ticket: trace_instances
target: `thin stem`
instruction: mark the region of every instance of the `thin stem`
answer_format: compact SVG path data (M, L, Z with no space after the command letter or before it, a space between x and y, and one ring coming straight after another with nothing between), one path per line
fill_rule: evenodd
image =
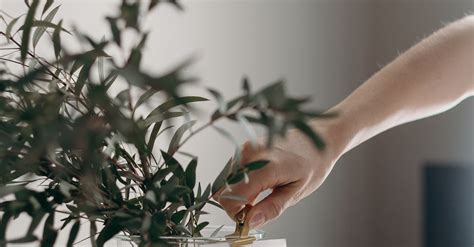
M176 150L178 150L187 142L194 136L205 129L211 126L220 119L221 119L228 116L233 115L240 111L244 110L246 108L239 108L234 112L225 114L216 119L212 120L209 122L200 127L190 134L190 135L183 139L183 141L177 146Z
M10 19L14 19L14 17L13 17L6 12L2 10L0 10L0 14L1 13L6 16L10 18Z
M27 49L27 54L36 59L46 70L51 76L56 79L61 81L62 83L62 80L53 73L48 67L43 64L42 63L41 59L40 59L34 54L28 50ZM19 43L12 37L8 37L4 32L0 31L0 34L6 37L10 40L16 45L21 48L22 47L20 43Z
M86 113L81 110L77 104L77 106L67 101L66 104L67 104L72 107L77 111L83 115L86 115Z
M76 245L81 243L89 239L95 243L95 242L93 238L94 236L99 234L100 233L95 233L92 237L92 235L88 237L82 239L74 243L73 245ZM92 246L94 246L93 244Z
M177 146L176 150L180 149L180 148L194 136L200 132L213 125L216 120L211 120L211 121L203 125L194 131L188 136Z
M51 72L50 68L47 66L54 67L54 65L50 63L45 60L40 58L31 52L32 51L27 50L27 54L33 58L37 60L40 65L45 68L49 75L56 79L60 82L65 85L69 85L60 78L52 71ZM16 45L20 48L22 47L20 43L19 43L12 37L8 37L4 32L0 31L0 35L2 35L6 37L10 40ZM86 103L84 102L79 98L78 97L78 102L82 103L83 106L87 107ZM20 63L15 61L13 62L21 65L26 66L24 63ZM71 78L72 80L72 76L71 74Z
M8 57L15 53L19 52L19 50L16 50L12 51L1 56L0 57L5 58L3 57Z
M71 215L71 212L64 211L55 209L54 211L58 213L60 213L68 215L68 216ZM85 219L87 220L88 218L87 217L82 215L78 215L79 218Z
M13 60L1 57L0 56L0 60L16 64L29 67L29 66L20 62Z
M9 47L5 48L0 48L0 52L2 50L18 50L18 51L21 49L14 47Z
M91 224L90 229L90 234L91 246L93 247L97 247L97 244L95 240L94 236L98 234L97 232L97 228L95 220L91 220L90 223Z

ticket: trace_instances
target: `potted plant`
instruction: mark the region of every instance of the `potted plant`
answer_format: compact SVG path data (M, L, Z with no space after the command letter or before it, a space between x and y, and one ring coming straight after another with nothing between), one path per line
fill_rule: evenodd
M304 111L301 106L308 100L288 97L281 80L258 91L252 91L247 78L242 81L242 94L227 102L216 90L209 89L209 93L217 103L217 109L205 123L195 124L193 103L208 100L199 96L186 96L181 93L183 87L196 87L192 78L186 77L184 71L191 61L186 61L166 73L158 75L145 71L140 66L150 30L145 30L142 24L147 15L162 4L171 4L182 11L182 5L174 0L165 1L153 0L146 4L140 1L123 0L114 16L105 17L110 26L110 34L102 38L91 37L84 32L72 31L54 18L60 7L51 1L26 0L27 14L16 17L0 12L0 43L0 244L38 242L43 246L53 246L60 230L69 227L67 247L77 242L79 228L88 227L90 246L102 246L119 233L141 246L158 246L171 244L165 236L199 237L208 224L200 220L205 204L221 207L211 196L224 187L245 180L247 173L265 166L269 161L260 160L240 165L238 144L235 153L212 184L204 186L196 181L197 156L183 151L182 146L206 128L212 128L232 140L232 135L218 125L218 120L227 119L238 122L252 134L252 125L263 125L267 131L266 139L269 147L276 136L284 136L290 126L297 128L311 138L319 149L324 147L323 141L304 122L309 118L325 116L319 112ZM5 232L17 216L26 213L31 219L26 235L18 239L9 239ZM70 39L74 37L88 49L75 53L62 43L65 36ZM166 137L163 132L173 133L168 148L157 150L155 142ZM50 54L39 54L35 48L42 42L51 42ZM135 43L129 47L122 42L127 32L132 32ZM136 110L144 105L154 105L146 115ZM112 56L110 50L121 51L121 56ZM55 225L55 218L61 217L62 225ZM236 195L227 199L246 200ZM183 124L175 126L177 118L183 120Z

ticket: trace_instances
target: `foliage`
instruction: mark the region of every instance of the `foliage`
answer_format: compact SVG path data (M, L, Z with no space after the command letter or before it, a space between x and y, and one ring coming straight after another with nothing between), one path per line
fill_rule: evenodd
M105 17L110 27L110 36L97 40L83 32L66 30L62 20L54 21L59 8L52 0L44 1L26 1L28 12L16 18L4 13L0 18L6 24L0 33L4 42L0 47L0 167L0 208L2 215L0 222L0 246L10 243L39 242L43 246L52 246L60 230L70 226L68 247L76 243L80 228L89 226L91 246L101 246L118 233L137 235L141 246L150 246L164 243L159 236L179 235L196 236L208 223L199 220L207 203L218 206L211 196L224 186L241 181L249 171L264 167L269 161L256 161L241 167L239 159L239 148L212 185L203 186L196 182L197 157L193 156L184 164L176 156L190 156L180 149L192 137L209 126L232 140L232 135L215 124L219 119L227 119L238 122L254 137L253 124L266 127L269 146L274 136L284 136L289 127L294 126L309 136L318 148L324 148L324 143L304 122L309 117L324 117L321 113L304 112L300 107L308 100L291 98L286 95L283 82L279 81L257 92L251 91L247 78L243 82L243 94L227 102L216 90L208 89L218 103L218 108L207 122L194 130L192 103L206 101L203 97L181 95L181 88L192 86L193 79L185 76L184 71L190 62L186 61L168 72L156 76L141 69L141 62L149 31L143 28L143 19L161 4L170 4L181 10L180 2L152 0L147 6L141 1L122 1L116 15ZM5 233L8 225L21 214L27 214L32 220L25 236L19 239L8 239ZM79 52L71 52L62 44L65 37L77 37L86 50ZM167 150L156 150L155 144L164 131L175 131ZM43 39L52 43L48 60L36 52ZM133 31L137 42L131 47L125 46L123 40L126 31ZM146 116L138 114L137 109L144 104L157 106ZM123 59L109 56L108 50L116 48L121 51ZM174 128L169 119L184 119L184 125ZM119 94L112 95L119 82L127 86ZM43 233L40 237L34 232L43 223ZM56 226L53 220L61 216L62 226ZM133 91L142 93L135 100ZM162 100L156 105L153 99Z

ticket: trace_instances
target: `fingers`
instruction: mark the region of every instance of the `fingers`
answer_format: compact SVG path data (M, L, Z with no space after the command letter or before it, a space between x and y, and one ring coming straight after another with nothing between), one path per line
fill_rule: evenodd
M259 160L255 158L258 154L260 151L260 153L264 151L264 146L259 144L252 145L249 141L242 146L241 160L240 161L241 165L247 164L248 163L254 160ZM219 196L228 188L224 187L225 188L222 188L214 194L213 198L217 201L219 201ZM258 155L264 157L265 155L263 154Z
M235 193L234 192L233 194L234 190L230 191L226 191L225 189L221 189L221 191L217 193L214 197L215 200L219 202L219 203L224 209L229 216L231 218L235 220L234 218L247 204L254 205L254 203L258 195L258 194L250 196L245 202L241 201L237 201L220 197L222 195L239 195Z
M255 157L265 157L265 154L263 154L264 150L263 146L259 145L253 146L248 142L242 146L242 150L240 164L243 165L255 160L259 159ZM222 188L213 195L214 200L219 201L219 198L222 193L226 192L230 192L228 187L223 187L225 188Z
M291 185L287 185L279 188L275 188L272 193L256 205L251 209L247 216L247 220L249 221L249 228L255 228L261 226L274 219L278 218L289 206L293 205L293 196L296 192L296 187Z
M259 142L253 144L250 142L246 142L242 147L241 160L241 164L245 164L255 160L255 156L262 153L266 151L269 151L263 143Z
M256 160L265 159L271 161L264 168L254 171L249 174L249 183L240 182L234 185L230 186L231 191L227 190L222 191L222 195L237 195L246 199L246 202L227 199L221 197L217 199L232 219L247 204L253 204L258 195L262 192L268 189L274 189L270 197L263 200L268 200L271 202L263 205L274 206L273 201L282 199L280 193L287 192L291 186L285 187L286 185L291 184L299 180L302 175L300 169L295 169L294 163L298 163L300 157L284 151L277 149L270 150L266 149L248 149L244 148L243 156L244 164ZM278 216L281 212L275 208L270 208L272 212L265 216L267 220L265 222Z
M223 207L229 215L232 219L246 204L253 204L253 203L259 194L267 189L269 189L279 185L284 178L278 178L277 174L285 174L279 172L280 168L275 162L271 162L263 168L252 172L248 174L249 178L249 184L242 181L236 184L230 186L229 189L225 189L221 194L218 199L219 202ZM226 195L234 195L245 198L247 201L239 201L225 198Z

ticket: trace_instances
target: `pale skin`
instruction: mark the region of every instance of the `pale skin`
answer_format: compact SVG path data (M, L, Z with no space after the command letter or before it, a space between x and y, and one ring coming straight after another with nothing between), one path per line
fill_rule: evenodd
M446 111L465 99L474 95L474 15L470 15L450 24L432 34L402 54L371 77L344 100L328 111L337 113L337 117L330 120L310 120L310 126L326 140L326 147L323 151L317 150L303 134L295 130L290 131L286 139L277 141L273 148L268 149L261 145L257 148L248 143L243 145L242 163L262 159L271 161L267 166L250 174L248 183L242 182L232 186L230 191L226 190L221 193L244 196L249 204L254 204L247 217L251 228L259 227L277 218L288 208L311 194L319 188L341 156L363 142L388 129L412 121L431 116ZM229 215L233 217L243 208L246 203L227 199L220 199L217 194L217 198ZM259 193L271 188L272 193L261 201L255 204L255 200Z

